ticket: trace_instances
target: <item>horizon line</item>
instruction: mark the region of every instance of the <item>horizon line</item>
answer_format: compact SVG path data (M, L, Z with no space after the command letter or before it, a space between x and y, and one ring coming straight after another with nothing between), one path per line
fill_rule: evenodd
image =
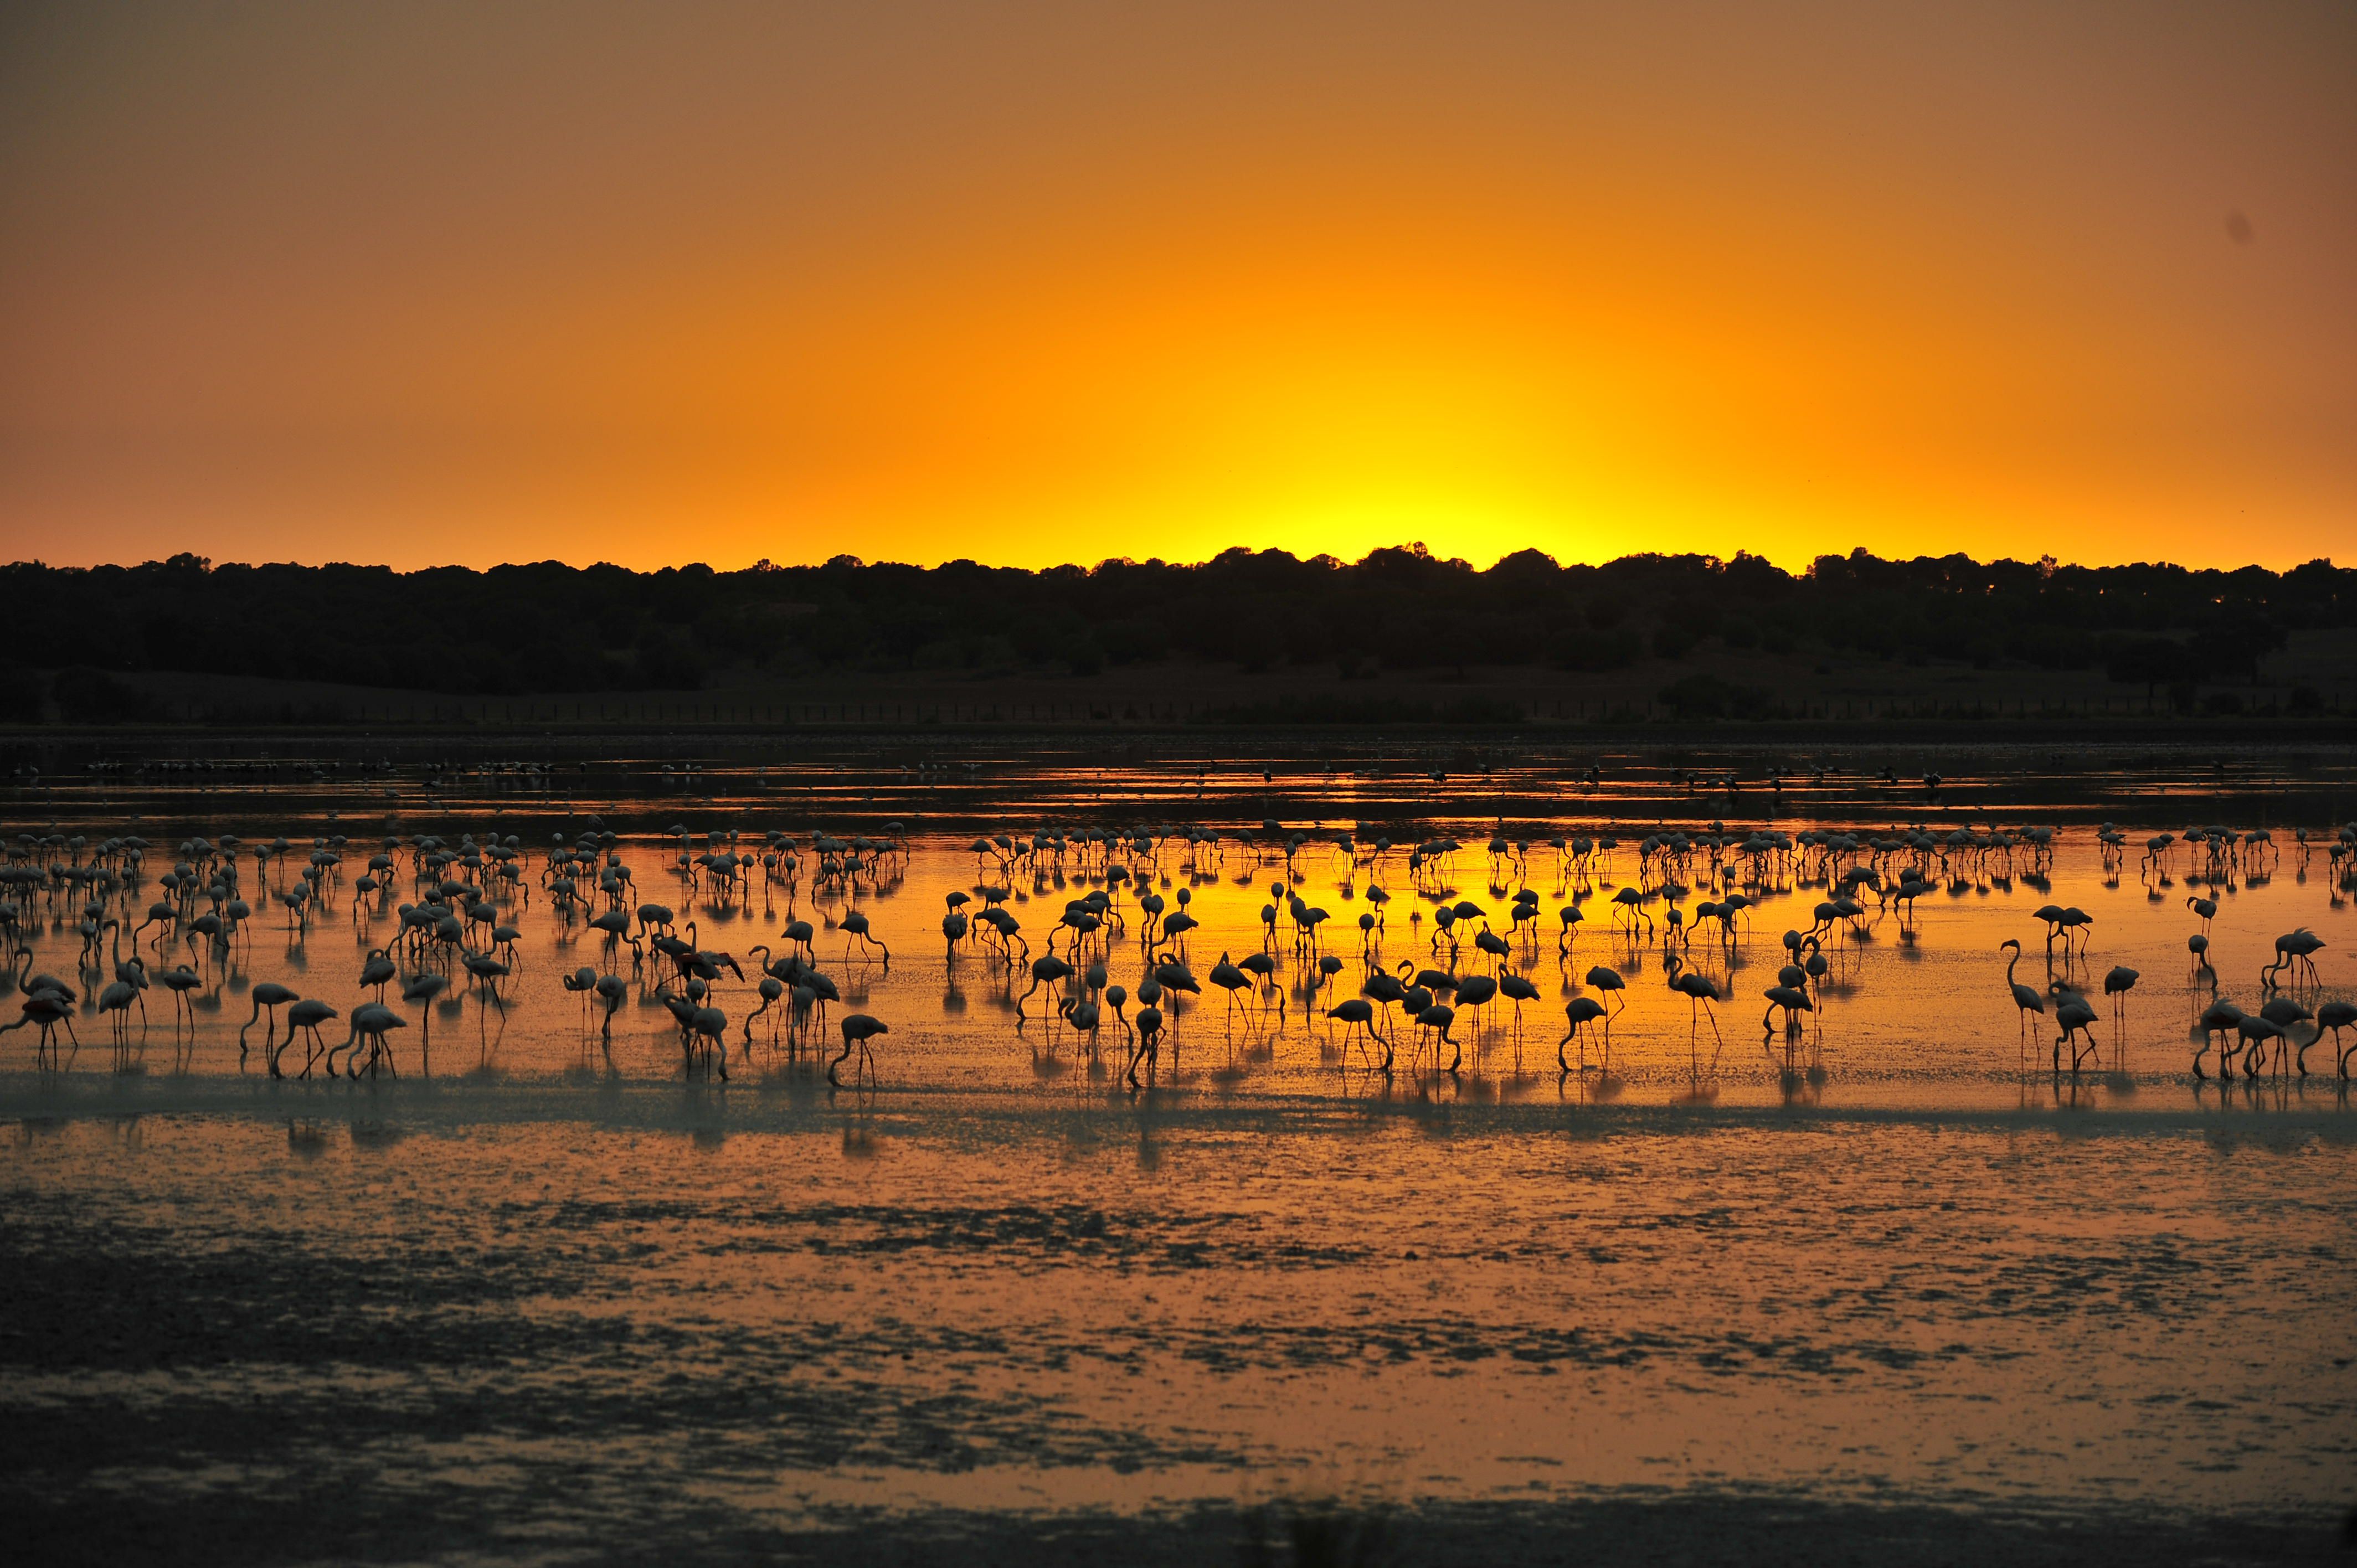
M1298 564L1340 569L1361 566L1380 555L1401 554L1483 574L1517 556L1537 556L1558 570L1600 569L1635 560L1699 561L1719 568L1744 560L1760 561L1794 578L1808 578L1822 561L1864 559L1893 564L1961 559L1977 567L2046 567L2052 571L2164 570L2231 575L2255 569L2277 576L2312 565L2341 571L2328 553L2277 567L2252 560L2234 565L2189 564L2167 560L2065 561L2050 553L2031 560L2003 554L1984 559L1965 551L1884 556L1860 545L1844 551L1821 551L1798 566L1739 548L1732 556L1700 551L1634 551L1598 560L1565 560L1533 545L1503 552L1485 564L1429 552L1421 540L1375 547L1353 562L1324 552L1303 555L1275 546L1231 545L1195 560L1112 555L1092 562L1062 561L1038 566L953 555L929 562L864 558L845 551L823 559L777 562L766 556L726 567L696 559L652 566L629 566L604 558L585 563L552 556L478 564L448 561L400 567L389 562L339 559L219 561L191 550L144 560L57 563L36 557L10 559L0 570L101 571L193 564L205 571L279 567L310 570L341 567L387 571L398 575L452 570L483 573L503 569L555 565L574 572L609 568L644 576L699 567L718 576L754 572L899 568L929 572L959 565L1039 575L1070 571L1092 574L1109 566L1158 566L1168 569L1199 569L1232 556L1285 556Z

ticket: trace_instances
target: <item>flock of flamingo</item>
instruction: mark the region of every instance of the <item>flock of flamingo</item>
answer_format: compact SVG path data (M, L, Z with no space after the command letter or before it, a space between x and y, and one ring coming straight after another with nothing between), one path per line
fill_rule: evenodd
M1005 832L973 838L974 884L947 893L938 931L952 971L969 953L990 973L1038 1064L1067 1031L1097 1071L1149 1089L1203 989L1190 964L1198 887L1266 883L1256 950L1220 952L1204 979L1224 994L1222 1037L1267 1055L1298 1001L1330 1058L1372 1074L1461 1072L1468 1028L1480 1043L1502 1005L1520 1070L1524 1005L1542 1000L1532 976L1551 959L1571 995L1555 1059L1560 1075L1611 1082L1613 1027L1641 952L1656 948L1665 986L1689 1002L1689 1046L1706 1023L1723 1051L1717 1014L1760 906L1817 890L1808 923L1782 931L1776 983L1763 988L1762 1043L1786 1081L1822 1071L1795 1062L1840 948L1870 918L1894 918L1910 943L1920 897L1968 884L2047 886L2055 829L1669 831L1491 837L1485 844L1290 832L1273 822L1237 834L1187 828ZM251 984L238 1060L270 1078L368 1077L398 1071L393 1038L414 1020L425 1062L436 1003L469 993L503 1021L533 904L565 944L596 940L601 961L559 976L609 1058L613 1016L634 993L669 1011L685 1070L726 1076L732 1057L750 1058L757 1030L794 1059L833 1022L828 1082L874 1083L886 1022L863 1011L829 1018L844 992L822 967L805 893L848 964L891 964L890 950L860 901L897 884L911 851L897 822L885 837L693 832L683 823L653 845L597 829L528 849L515 835L389 835L371 850L341 837L186 838L150 885L148 842L137 834L21 833L8 849L0 918L21 1015L0 1033L33 1028L39 1069L67 1071L80 1047L76 1015L106 1019L118 1069L141 1061L152 989L170 993L177 1059L193 1045L196 1003L221 985L257 925L276 921L297 945L342 901L365 953L346 1007L274 981ZM2212 826L2147 839L2136 869L2158 901L2184 856L2191 983L2209 986L2190 1074L2308 1073L2307 1052L2330 1033L2342 1079L2357 1044L2341 1044L2357 1008L2321 995L2320 940L2305 927L2276 937L2254 1012L2223 998L2210 957L2215 892L2271 870L2278 852L2271 832ZM2020 940L2000 946L2027 1059L2033 1028L2056 1027L2047 1065L2075 1077L2099 1058L2086 912L2046 904L2043 987L2019 980ZM780 897L787 916L775 939L737 955L703 946L694 912L776 918ZM2336 902L2357 872L2357 825L2294 836L2302 865L2321 849ZM1339 863L1363 908L1339 937L1312 890ZM2117 1042L2138 972L2120 964L2100 978ZM629 855L650 852L687 914L642 895ZM1594 907L1606 926L1604 961L1580 965L1577 943ZM2097 835L2114 885L2136 846L2109 823ZM66 975L36 970L40 941L74 943ZM1455 882L1480 861L1496 909L1460 895ZM1069 892L1055 918L1027 932L1015 906L1052 905ZM1405 940L1388 922L1395 893L1407 895Z

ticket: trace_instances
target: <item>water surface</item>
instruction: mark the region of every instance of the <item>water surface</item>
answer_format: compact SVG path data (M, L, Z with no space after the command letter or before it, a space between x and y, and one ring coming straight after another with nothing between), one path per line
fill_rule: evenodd
M869 1552L882 1528L949 1554L1023 1556L1045 1532L1076 1558L1228 1555L1249 1508L1332 1497L1385 1515L1408 1559L1512 1555L1527 1537L1724 1555L1735 1536L1798 1560L1883 1533L1909 1556L2280 1556L2323 1546L2352 1498L2357 1156L2330 1036L2296 1073L2194 1080L2188 1026L2217 995L2256 1009L2276 933L2305 925L2327 940L2304 1004L2349 994L2350 900L2320 839L2216 867L2182 847L2147 868L2142 839L2209 814L2147 815L2117 857L2067 822L2053 851L1955 856L1907 919L1894 906L1826 935L1820 1006L1797 1036L1762 1027L1760 995L1826 889L1820 856L1767 864L1733 936L1663 948L1663 911L1717 895L1698 854L1631 935L1611 930L1612 894L1665 875L1639 865L1634 801L1554 819L1554 832L1621 839L1576 867L1545 845L1493 861L1486 817L1449 822L1465 847L1412 878L1404 843L1373 866L1285 834L1114 856L1203 922L1183 944L1193 972L1267 948L1277 970L1265 998L1182 1006L1150 1090L1131 1091L1115 1026L1088 1044L1012 1011L1028 976L938 929L946 894L1001 881L1034 954L1068 901L1104 884L1101 854L1003 867L921 821L868 872L821 886L799 809L726 807L725 787L635 805L756 845L773 824L804 843L797 882L713 897L676 877L677 840L623 839L640 897L670 902L703 948L745 955L799 917L843 1003L889 1022L873 1086L832 1088L833 1024L742 1036L750 988L725 979L729 1076L686 1058L647 966L556 918L536 884L500 1001L457 994L393 1036L398 1078L271 1080L235 1041L264 980L350 1007L361 961L396 922L350 892L374 836L359 831L307 930L274 907L213 966L182 1029L158 990L125 1068L86 1006L64 1070L33 1070L28 1029L2 1037L6 1320L0 1353L12 1504L66 1554L172 1556L174 1520L195 1521L220 1555L263 1557L479 1557ZM1498 927L1521 885L1540 891L1544 919L1506 961L1541 997L1458 1022L1460 1069L1371 1072L1320 1015L1374 963L1451 968L1429 912L1469 900ZM2052 1027L2024 1042L1997 942L2022 940L2021 980L2098 987L2115 962L2141 975L2083 1072L2051 1071ZM111 782L112 818L262 834L333 831L352 822L279 779L192 820L188 801ZM1608 1075L1557 1070L1564 1010L1596 963L1626 976ZM431 821L403 799L400 832L539 831L552 811L442 784ZM559 978L585 962L630 982L608 1042ZM1279 878L1332 914L1314 950L1259 919ZM1116 890L1129 927L1090 951L1134 993L1146 962L1134 885ZM36 969L71 971L76 908L27 910ZM2092 914L2086 953L2046 960L2045 903ZM1731 994L1713 1021L1666 985L1668 952ZM2189 968L2191 895L2216 898L2210 974ZM892 956L871 956L838 923L856 908ZM1379 953L1355 925L1386 889ZM1345 960L1331 990L1312 990L1318 951ZM1560 958L1558 908L1586 913ZM1926 809L1896 822L1987 826Z

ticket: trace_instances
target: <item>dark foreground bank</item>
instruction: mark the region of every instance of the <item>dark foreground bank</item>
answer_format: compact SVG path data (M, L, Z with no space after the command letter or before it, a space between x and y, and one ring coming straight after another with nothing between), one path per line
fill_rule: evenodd
M2346 1525L2319 1520L2042 1517L1927 1507L1824 1504L1789 1496L1686 1495L1547 1504L1448 1504L1406 1510L1339 1510L1318 1503L1243 1509L1223 1506L1148 1516L941 1511L885 1515L851 1511L796 1528L771 1528L682 1496L626 1533L562 1550L522 1549L471 1520L468 1498L455 1493L428 1509L372 1490L366 1477L322 1477L308 1488L246 1502L231 1496L124 1495L95 1509L85 1500L26 1496L15 1474L0 1488L18 1562L94 1564L533 1560L566 1563L802 1563L882 1567L888 1564L1294 1564L1363 1568L1560 1563L1768 1565L1923 1564L2003 1568L2012 1565L2335 1564L2357 1559Z

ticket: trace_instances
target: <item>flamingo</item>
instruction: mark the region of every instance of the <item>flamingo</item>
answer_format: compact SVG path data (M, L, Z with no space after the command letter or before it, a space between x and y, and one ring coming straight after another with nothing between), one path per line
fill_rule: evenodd
M201 987L204 983L203 976L194 970L183 964L162 970L155 978L174 993L176 1031L185 1010L190 1028L194 1026L193 1003L188 1000L188 993Z
M1102 1016L1100 1004L1094 999L1067 997L1058 1003L1057 1009L1076 1036L1087 1036L1090 1057L1094 1059L1097 1053L1097 1032Z
M1262 1016L1265 1022L1268 996L1274 995L1278 1010L1280 1029L1285 1020L1286 1001L1283 992L1273 985L1276 966L1275 961L1267 952L1249 953L1238 966L1254 982L1254 995L1259 998Z
M2201 1060L2210 1048L2212 1037L2216 1036L2219 1054L2219 1076L2223 1079L2230 1072L2228 1039L2245 1015L2232 1001L2219 1001L2204 1011L2198 1021L2204 1034L2201 1044L2196 1051L2190 1067L2197 1080L2206 1078Z
M1609 1071L1611 1025L1614 1016L1626 1008L1625 991L1626 981L1618 971L1609 966L1592 966L1584 976L1585 983L1605 993L1610 1008L1603 1015L1604 1034L1603 1055Z
M1023 1005L1039 988L1042 983L1060 983L1075 972L1070 964L1051 954L1044 954L1030 964L1031 984L1017 1001L1016 1009L1019 1031L1028 1019Z
M876 1068L868 1042L872 1037L889 1033L888 1026L870 1015L856 1013L845 1015L840 1022L843 1049L829 1066L828 1076L831 1084L838 1084L837 1069L856 1048L861 1065L855 1069L855 1084L863 1068L867 1073L872 1083Z
M2310 1011L2292 998L2279 996L2268 1000L2261 1009L2260 1016L2282 1032L2276 1041L2275 1063L2279 1069L2295 1025L2314 1019ZM2299 1075L2306 1076L2303 1047L2297 1063Z
M1318 990L1329 988L1345 968L1344 962L1339 956L1329 953L1320 956L1317 965L1318 980L1313 985L1309 994L1313 1000Z
M430 1050L430 1026L433 1003L448 985L447 977L436 972L425 972L414 977L403 986L403 1002L422 1008L421 1052Z
M464 954L461 961L472 982L488 993L491 1000L504 1012L504 1005L498 990L498 982L507 977L511 972L510 966L487 953L470 953Z
M129 1008L141 998L138 987L127 980L115 980L108 984L98 995L95 1005L102 1015L108 1015L114 1044L114 1053L117 1066L121 1067L129 1059L128 1024Z
M259 1020L264 1010L268 1010L271 1015L270 1024L265 1035L265 1042L275 1035L276 1009L280 1006L299 1000L298 994L282 983L264 982L256 984L252 991L253 1011L246 1026L242 1026L239 1035L241 1066L246 1061L248 1050L246 1036L253 1022Z
M1684 969L1681 956L1672 952L1665 961L1668 988L1689 997L1690 1003L1690 1024L1695 1023L1699 1011L1708 1011L1713 1023L1715 1038L1723 1046L1724 1041L1716 1023L1715 1004L1723 998L1719 992L1706 977Z
M770 1013L784 993L783 983L773 975L764 974L756 987L760 999L760 1005L748 1013L744 1021L743 1037L748 1048L754 1020ZM774 1041L775 1025L773 1020L770 1029Z
M407 1021L390 1007L380 1003L368 1003L356 1006L350 1018L350 1032L346 1042L328 1052L327 1067L331 1077L335 1070L335 1056L347 1052L347 1076L357 1079L363 1071L357 1045L364 1040L369 1044L366 1070L373 1077L380 1064L397 1074L388 1039L390 1031L406 1026Z
M2123 965L2115 965L2104 976L2103 990L2111 1001L2115 1028L2115 1042L2125 1028L2125 1003L2126 995L2134 987L2140 977L2138 971Z
M1587 1061L1584 1028L1607 1014L1605 1006L1593 998L1582 996L1566 1003L1567 1033L1558 1043L1558 1061L1561 1071L1566 1076L1574 1070L1564 1054L1564 1047L1577 1038L1582 1046L1582 1061L1577 1070L1583 1073L1591 1070Z
M2246 1015L2235 1021L2233 1027L2242 1041L2244 1076L2248 1078L2256 1077L2264 1056L2255 1047L2270 1040L2282 1040L2284 1028L2261 1015ZM2222 1079L2225 1073L2222 1064Z
M2275 940L2276 961L2262 971L2262 983L2267 989L2274 989L2276 983L2274 977L2286 968L2305 968L2312 983L2319 977L2312 955L2328 945L2306 927L2279 936Z
M630 929L629 917L619 910L608 910L588 921L589 928L604 932L603 955L610 956L618 946L626 942L632 949L634 966L643 958L643 949L640 937Z
M1158 1046L1164 1020L1160 1008L1148 1003L1140 1007L1135 1022L1135 1040L1125 1073L1125 1079L1132 1090L1140 1088L1135 1069L1142 1058L1146 1064L1149 1082L1158 1061ZM1142 1000L1146 994L1142 986L1139 993Z
M601 1028L601 1038L610 1040L611 1019L627 994L628 983L616 975L608 973L600 976L596 983L595 990L605 1007Z
M682 1017L683 1047L693 1056L710 1051L719 1077L725 1080L727 1077L725 1036L727 1020L724 1012L716 1005L701 1004L686 1007ZM691 997L699 993L692 991ZM691 984L702 985L700 981Z
M1998 950L2012 950L2013 955L2007 967L2007 980L2012 999L2017 1006L2018 1019L2023 1032L2028 1028L2028 1016L2033 1013L2044 1017L2046 1010L2044 1000L2032 987L2014 980L2014 973L2021 956L2021 946L2018 940L2008 939L1999 944Z
M1449 1031L1453 1026L1455 1011L1450 1005L1435 1001L1425 1005L1416 1014L1415 1022L1420 1028L1433 1031L1437 1036L1437 1043L1448 1043L1456 1052L1447 1071L1454 1075L1461 1059L1461 1047L1451 1038ZM1437 1044L1434 1057L1437 1063Z
M1351 1027L1362 1031L1368 1040L1383 1047L1383 1060L1377 1069L1388 1074L1392 1068L1393 1053L1389 1043L1373 1027L1374 1012L1372 1004L1362 996L1344 1000L1327 1011L1325 1016L1346 1025L1346 1038ZM1363 1058L1367 1048L1363 1044L1360 1047Z
M2341 1045L2341 1030L2357 1023L2357 1005L2345 1001L2333 1001L2321 1004L2316 1014L2316 1037L2319 1038L2329 1029L2333 1035L2338 1054L2338 1072L2344 1080L2349 1077L2349 1059L2352 1051L2357 1051L2357 1045L2344 1047Z
M1500 977L1498 983L1500 993L1514 1004L1514 1030L1517 1050L1517 1063L1519 1067L1523 1024L1522 1004L1525 1002L1534 1002L1539 999L1539 991L1531 982L1517 974L1508 973Z
M1178 960L1175 953L1166 952L1158 957L1152 967L1152 979L1166 992L1171 993L1172 1018L1175 1022L1177 1011L1177 993L1201 995L1201 987L1187 965ZM1141 1000L1146 1000L1141 988Z
M339 1010L315 998L296 1001L288 1009L288 1030L285 1038L272 1054L270 1060L271 1077L283 1077L278 1066L279 1053L292 1044L298 1031L306 1032L311 1036L305 1068L299 1076L307 1078L319 1057L327 1050L327 1045L318 1034L318 1026L339 1016Z
M1782 1008L1786 1015L1786 1032L1788 1036L1798 1032L1798 1013L1813 1012L1814 1008L1805 989L1791 984L1781 983L1765 989L1762 993L1769 1004L1763 1015L1763 1032L1772 1032L1772 1019L1777 1008Z
M22 999L20 1018L15 1023L0 1026L0 1034L34 1025L41 1031L37 1047L37 1062L55 1062L53 1032L61 1026L77 1051L79 1043L71 1026L72 993L63 987L37 989L27 988Z
M585 965L577 968L569 973L560 976L560 983L566 993L578 994L582 999L579 1004L582 1023L586 1028L587 995L595 990L597 973L594 968Z
M2095 1009L2078 992L2058 982L2052 988L2056 1003L2055 1019L2061 1030L2054 1047L2053 1069L2060 1072L2060 1053L2064 1044L2072 1042L2073 1035L2084 1037L2086 1053L2093 1053L2097 1048L2092 1034L2092 1026L2098 1015ZM2083 1056L2078 1045L2072 1044L2072 1070L2074 1076L2080 1069Z
M846 961L849 955L849 938L855 937L882 954L884 962L888 969L889 956L888 948L871 935L867 915L855 909L845 914L838 924L846 934Z
M1222 988L1227 993L1228 1004L1226 1018L1232 1024L1236 1004L1236 993L1253 983L1243 970L1232 962L1227 952L1223 950L1220 958L1210 970L1208 977L1211 983Z

